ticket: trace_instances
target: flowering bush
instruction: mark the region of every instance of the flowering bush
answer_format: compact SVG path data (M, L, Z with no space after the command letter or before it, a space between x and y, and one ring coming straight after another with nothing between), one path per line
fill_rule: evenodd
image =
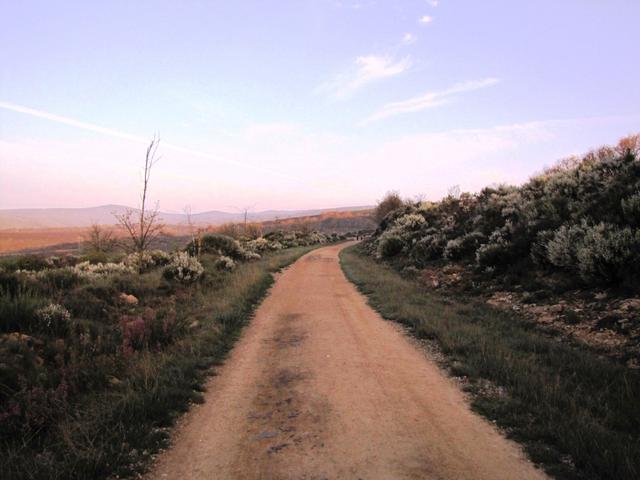
M59 304L52 303L42 308L41 308L36 311L36 316L39 322L41 328L59 336L63 336L67 334L69 329L71 316L68 310Z
M169 264L165 268L163 272L163 276L168 279L174 279L184 283L188 283L196 281L203 273L204 269L200 262L196 258L191 256L186 252L177 252L172 258Z
M420 227L425 223L425 219L422 215L413 213L411 214L407 214L400 217L395 221L394 226L403 229L408 229L413 230Z
M243 253L243 260L250 261L255 260L259 260L261 257L261 255L255 252L247 250L246 249Z
M259 237L248 241L244 243L244 248L249 251L259 253L257 252L262 252L266 251L270 249L268 240L263 237Z
M133 267L124 263L104 263L92 264L87 261L75 265L72 269L79 277L90 279L97 278L103 276L117 274L135 273L137 270Z
M235 268L235 264L234 260L229 257L225 256L221 256L216 260L215 265L217 269L227 271L231 271Z

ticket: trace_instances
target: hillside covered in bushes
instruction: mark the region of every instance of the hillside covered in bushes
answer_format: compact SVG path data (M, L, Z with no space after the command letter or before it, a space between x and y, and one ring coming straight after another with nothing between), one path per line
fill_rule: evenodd
M535 176L521 186L503 185L485 188L478 193L451 194L438 202L405 202L395 193L389 194L377 207L378 229L366 246L371 255L391 261L406 272L433 272L433 286L441 286L442 282L459 283L463 289L481 294L489 284L501 290L521 292L519 299L528 304L542 303L554 295L568 295L556 310L563 312L564 323L580 323L583 316L589 317L589 301L636 296L640 287L640 135L623 138L617 146L600 148L583 156L565 160ZM628 301L624 304L609 303L604 309L620 318L609 318L610 327L636 336L638 305ZM590 291L596 299L583 295L581 307L569 312L566 304L571 292ZM451 273L443 276L434 273L434 269Z

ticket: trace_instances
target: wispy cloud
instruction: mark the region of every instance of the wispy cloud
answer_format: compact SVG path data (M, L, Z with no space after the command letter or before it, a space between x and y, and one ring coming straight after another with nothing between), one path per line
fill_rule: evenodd
M449 88L443 90L428 92L420 96L401 101L388 103L364 120L363 124L369 123L393 116L408 113L421 111L443 105L449 102L454 94L467 92L481 89L497 84L500 80L496 78L487 78L482 80L478 80L459 83Z
M410 45L416 42L417 38L414 34L410 33L405 33L402 38L402 44L406 45Z
M326 94L335 99L343 99L348 97L365 86L383 79L393 77L401 74L411 67L411 61L409 57L398 60L396 60L389 56L368 55L359 57L355 60L354 65L348 72L340 74L332 80L321 85L316 90L317 93Z
M424 15L419 19L419 23L423 24L424 25L430 24L433 20L433 17L432 17L428 15Z
M0 109L11 111L47 120L66 125L76 128L96 133L139 143L148 144L149 138L124 132L71 118L40 110L35 109L21 105L0 101ZM162 148L191 155L196 157L269 173L276 174L283 177L292 178L290 175L284 174L264 167L217 156L212 154L165 142L162 142Z

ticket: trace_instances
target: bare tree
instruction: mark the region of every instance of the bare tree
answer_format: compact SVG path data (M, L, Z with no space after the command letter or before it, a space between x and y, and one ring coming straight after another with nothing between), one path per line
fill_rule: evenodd
M455 199L459 199L461 195L461 189L459 185L454 185L448 188L448 196Z
M106 229L97 223L93 223L91 226L86 238L86 242L90 250L97 253L109 253L115 248L117 241L113 236L113 232Z
M151 169L158 162L157 150L160 139L154 135L146 151L144 167L143 186L141 197L141 205L138 213L132 208L127 208L124 213L114 215L119 224L126 232L131 240L134 252L138 253L142 264L142 258L151 241L158 236L164 226L160 221L158 208L158 204L151 210L147 210L147 198Z

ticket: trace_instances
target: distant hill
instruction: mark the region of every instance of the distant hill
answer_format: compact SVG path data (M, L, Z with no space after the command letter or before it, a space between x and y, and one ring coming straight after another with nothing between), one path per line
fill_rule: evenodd
M320 214L266 221L262 222L262 227L265 232L277 230L295 230L306 229L318 231L325 233L345 233L363 230L376 230L377 224L373 216L373 211L370 207L369 209L324 212Z
M95 207L83 208L53 208L31 209L0 209L0 229L53 228L87 227L95 223L103 225L115 224L114 213L123 213L127 207L120 205L105 205ZM373 208L370 206L358 206L327 209L303 210L271 210L249 213L248 220L256 222L260 222L297 217L313 216L328 212L341 212L367 210ZM204 225L217 225L227 222L238 222L244 219L243 213L233 213L213 210L192 215L192 221L197 224ZM187 218L185 214L178 214L161 212L162 222L169 225L179 225L185 223Z

